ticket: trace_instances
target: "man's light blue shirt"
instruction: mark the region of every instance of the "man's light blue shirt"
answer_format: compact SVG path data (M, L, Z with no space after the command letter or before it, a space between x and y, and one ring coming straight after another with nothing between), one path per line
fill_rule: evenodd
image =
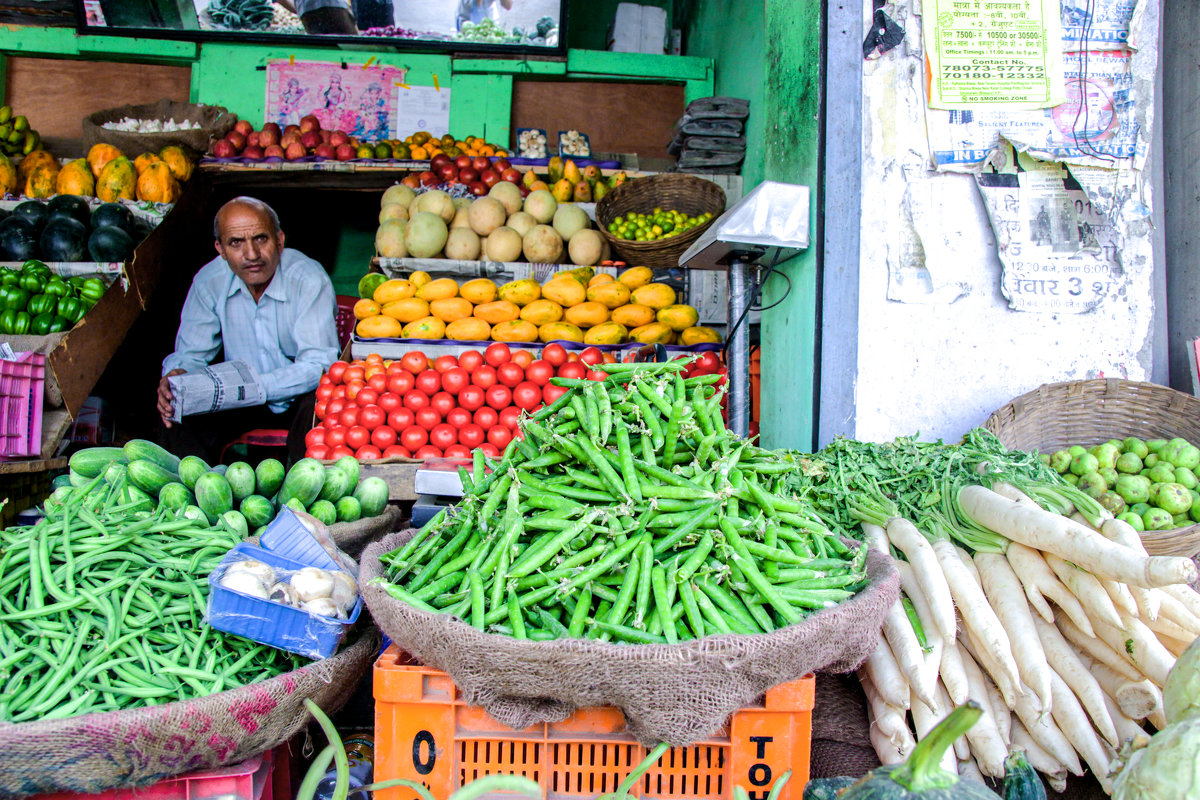
M275 275L257 304L243 281L237 276L221 256L206 264L194 278L183 307L174 352L163 361L162 375L176 368L194 372L210 364L224 346L225 361L243 360L254 368L266 390L267 406L277 414L287 409L295 397L315 389L323 372L338 358L338 342L335 323L336 301L332 282L319 263L296 250L285 248Z

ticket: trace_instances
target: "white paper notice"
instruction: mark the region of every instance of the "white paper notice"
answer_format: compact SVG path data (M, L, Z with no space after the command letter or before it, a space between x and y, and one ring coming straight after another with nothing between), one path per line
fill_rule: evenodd
M437 138L447 133L449 129L450 107L450 89L446 87L438 88L414 85L407 89L401 86L394 87L393 105L396 109L396 130L405 134L417 131L425 131Z
M174 399L174 413L171 420L178 422L185 416L259 405L266 403L265 388L258 380L255 371L248 363L240 361L215 363L199 371L173 376L168 379Z

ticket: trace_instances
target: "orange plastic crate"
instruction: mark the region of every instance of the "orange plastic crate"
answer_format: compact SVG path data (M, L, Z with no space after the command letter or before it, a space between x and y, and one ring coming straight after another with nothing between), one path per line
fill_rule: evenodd
M649 750L626 733L623 712L613 707L581 709L560 723L541 724L517 732L496 721L481 708L467 705L448 674L416 664L393 644L374 664L374 681L376 748L375 781L406 778L425 784L437 798L447 797L463 784L490 774L521 774L542 785L545 798L557 800L589 799L615 790L627 774L646 757ZM810 676L768 690L761 705L742 708L733 714L723 735L686 747L672 748L633 786L633 796L666 800L689 798L731 799L734 785L744 786L752 800L764 800L774 781L789 768L794 772L780 800L800 800L809 775L811 717L814 701L814 678ZM377 792L378 800L415 800L415 793L402 787Z

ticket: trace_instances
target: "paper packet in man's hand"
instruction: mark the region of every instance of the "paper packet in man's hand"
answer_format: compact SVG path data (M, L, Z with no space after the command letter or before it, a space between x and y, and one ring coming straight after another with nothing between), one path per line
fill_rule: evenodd
M266 400L265 387L258 381L257 372L245 361L230 361L210 365L201 370L168 377L173 397L173 410L172 421L181 422L181 417L265 404Z

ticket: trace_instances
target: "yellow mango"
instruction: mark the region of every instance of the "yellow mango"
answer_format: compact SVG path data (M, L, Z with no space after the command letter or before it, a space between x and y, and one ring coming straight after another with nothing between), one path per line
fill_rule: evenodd
M416 296L430 302L435 300L456 297L458 293L458 284L453 278L442 278L425 283L417 288Z
M583 175L573 160L567 159L564 166L563 178L573 184L577 183L583 180Z
M396 338L402 335L403 327L400 322L390 316L376 315L359 320L356 326L356 332L360 337L369 338Z
M520 306L524 306L542 297L542 289L535 279L529 278L509 282L499 287L497 296L502 300L510 302Z
M677 333L698 324L698 313L696 309L688 305L681 304L679 305L671 305L659 310L656 315L657 321L667 325L673 331Z
M532 342L537 340L538 328L533 323L519 319L503 322L493 326L491 332L491 337L494 341L509 342Z
M480 305L492 302L497 299L497 286L492 280L485 278L478 278L465 283L458 289L461 296L476 305Z
M629 332L630 340L646 344L653 344L657 343L666 344L672 343L674 339L674 332L666 325L658 322L654 322L634 329Z
M393 301L382 305L381 314L394 318L403 323L410 323L431 315L429 305L424 299L413 297Z
M441 320L431 315L405 325L402 334L405 338L428 339L443 339L446 329L446 324Z
M632 329L656 321L656 315L654 309L643 305L630 303L612 310L611 316L613 321Z
M648 284L653 280L653 272L649 267L641 266L636 266L623 271L617 279L632 290Z
M634 289L631 293L631 302L649 306L657 311L676 303L676 291L664 283L650 283Z
M586 290L583 284L572 277L556 277L542 285L541 292L544 297L553 301L566 308L583 303L586 299Z
M363 298L358 300L353 307L353 312L357 320L361 320L381 314L381 305L370 299Z
M607 273L597 273L586 283L589 289L598 285L616 280L613 276Z
M581 328L587 328L607 322L610 317L610 310L600 302L588 301L565 309L564 320Z
M476 306L473 311L473 315L494 326L501 323L518 319L520 315L520 308L512 302L504 300L498 300L493 302Z
M609 321L593 327L586 331L583 341L588 344L603 345L619 344L625 342L628 336L628 329L619 323Z
M545 299L539 299L528 304L521 310L520 318L539 326L559 321L563 318L564 310L560 305L551 300Z
M589 301L598 302L604 305L610 310L628 304L631 296L629 288L619 281L611 281L587 289L586 295Z
M557 202L569 202L573 199L574 187L572 183L564 179L555 183L551 189L551 192Z
M542 342L561 341L582 342L584 337L583 331L578 327L572 324L563 322L556 322L541 326L538 330L538 339Z
M445 337L449 339L468 341L485 341L490 339L491 333L491 326L482 319L472 316L453 321L446 326Z
M432 280L431 276L425 271L418 270L411 273L408 278L418 289Z
M404 299L415 297L417 288L411 281L402 279L389 279L380 284L373 293L372 299L382 305Z
M582 266L558 271L552 278L570 277L574 278L584 285L587 286L595 275L595 271L592 267L586 266Z
M448 323L461 319L472 316L474 305L463 297L453 297L451 298L444 298L432 301L429 305L431 315L436 317Z
M705 326L694 326L685 329L679 333L679 343L688 346L704 343L709 343L716 344L721 342L721 336L715 329Z

